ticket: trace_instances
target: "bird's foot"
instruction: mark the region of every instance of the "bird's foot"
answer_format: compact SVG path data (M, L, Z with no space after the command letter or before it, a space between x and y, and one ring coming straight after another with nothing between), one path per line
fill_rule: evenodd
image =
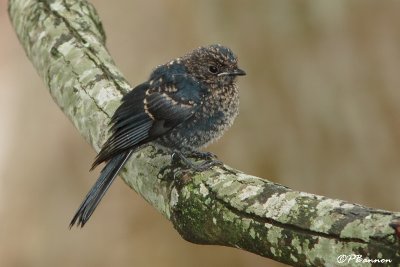
M188 152L186 155L190 157L199 158L203 160L210 161L208 160L213 160L217 159L217 156L214 154L210 152L205 152L193 150L193 151Z
M170 175L165 175L165 171L170 172L173 176L174 180L179 176L188 172L193 171L198 172L202 172L210 169L215 166L223 166L222 162L218 160L216 155L210 152L206 152L196 151L195 150L184 153L184 152L177 150L172 153L172 164L163 168L160 172L160 177L166 177ZM188 158L194 158L202 160L200 163L194 161ZM177 170L172 167L171 166L183 166ZM160 180L165 180L164 178L160 178Z
M185 154L180 151L175 151L172 155L173 160L179 160L181 164L185 165L186 169L184 170L193 170L197 172L200 172L208 170L213 167L215 166L219 166L223 165L223 163L217 159L216 155L210 152L190 151L191 152ZM190 160L188 157L194 157L202 159L204 161L200 163L196 163Z
M187 153L187 156L192 157L199 158L203 160L209 161L212 160L216 160L217 158L218 157L214 154L210 152L205 152L194 150Z

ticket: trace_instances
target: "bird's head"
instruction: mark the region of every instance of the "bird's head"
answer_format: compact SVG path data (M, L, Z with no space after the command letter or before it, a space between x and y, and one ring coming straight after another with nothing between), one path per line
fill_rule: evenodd
M237 76L246 75L244 71L238 67L236 55L228 48L218 44L212 45L198 48L183 57L182 60L188 71L194 78L200 82L208 85L212 88L216 88L233 84Z

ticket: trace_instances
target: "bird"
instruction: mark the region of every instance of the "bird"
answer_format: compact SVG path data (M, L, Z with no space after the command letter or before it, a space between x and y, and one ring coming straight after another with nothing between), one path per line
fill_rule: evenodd
M146 82L138 85L122 97L120 105L111 117L109 130L110 136L101 148L92 165L92 170L102 163L106 163L101 172L99 177L84 199L70 222L70 228L75 225L82 227L86 224L117 175L132 154L148 143L152 143L169 151L184 163L190 169L201 171L209 168L219 163L213 153L199 151L204 147L220 138L225 131L231 126L239 111L239 101L238 88L236 84L237 76L243 76L247 73L238 67L238 59L231 49L219 44L198 47L184 56L172 60L155 68ZM199 157L205 161L199 164L192 163L188 157Z

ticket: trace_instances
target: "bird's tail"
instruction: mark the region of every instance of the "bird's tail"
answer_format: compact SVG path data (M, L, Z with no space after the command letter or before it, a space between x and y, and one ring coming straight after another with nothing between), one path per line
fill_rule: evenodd
M119 154L108 161L106 165L102 170L100 176L96 182L86 196L70 223L70 228L75 225L76 222L78 227L79 226L83 227L91 216L104 195L112 183L119 172L131 155L133 151L131 150L124 153Z

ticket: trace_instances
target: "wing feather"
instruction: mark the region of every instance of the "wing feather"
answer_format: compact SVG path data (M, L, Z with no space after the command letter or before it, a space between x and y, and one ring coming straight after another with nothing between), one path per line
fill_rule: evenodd
M193 86L197 84L193 82L191 78L185 75L176 75L170 82L161 85L148 82L138 86L122 98L122 102L112 117L110 131L113 133L103 146L93 163L92 168L103 162L108 161L114 156L129 150L133 150L144 144L153 140L175 127L189 118L193 115L197 107L198 95L192 92L189 99L187 94L182 94L182 91L188 90L201 91ZM175 90L163 90L168 87ZM178 88L172 88L177 85L181 86Z

